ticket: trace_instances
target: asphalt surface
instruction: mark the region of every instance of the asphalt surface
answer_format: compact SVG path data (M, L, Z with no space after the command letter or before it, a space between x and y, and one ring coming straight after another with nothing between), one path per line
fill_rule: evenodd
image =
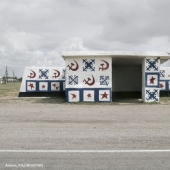
M1 152L3 150L122 150L170 150L170 105L164 105L155 104L149 105L139 104L123 105L111 105L97 104L93 105L77 104L52 104L34 103L27 101L18 101L11 103L0 103L0 163L0 169L129 169L170 169L170 152L166 152L124 153L125 152L117 153L42 153L7 153ZM31 167L23 167L26 165L33 166Z
M118 170L116 169L123 170L139 170L137 169L144 170L144 169L151 170L157 170L166 169L166 170L170 169L170 162L169 164L170 153L117 153L111 154L113 153L106 154L102 153L98 154L93 153L93 154L86 153L82 154L69 154L65 153L61 154L51 153L45 153L41 154L37 153L18 153L20 154L12 153L8 154L7 153L3 154L0 154L0 158L1 162L0 165L1 169L35 169L66 170L75 170L90 169L101 170L105 169L112 170ZM9 163L12 166L14 167L9 167ZM32 166L33 167L28 167L28 165Z

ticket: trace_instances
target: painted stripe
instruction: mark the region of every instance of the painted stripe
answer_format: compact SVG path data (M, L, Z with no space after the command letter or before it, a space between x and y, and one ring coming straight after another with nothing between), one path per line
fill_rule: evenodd
M168 150L0 150L0 153L6 153L4 152L9 153L147 153L162 152L170 152L169 148Z

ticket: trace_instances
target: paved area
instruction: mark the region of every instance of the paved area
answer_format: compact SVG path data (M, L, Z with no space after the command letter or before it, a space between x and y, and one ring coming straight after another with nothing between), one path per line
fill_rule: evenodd
M97 104L58 104L38 103L34 102L18 100L14 102L6 102L0 103L0 150L128 150L143 149L147 150L160 149L170 149L170 105L163 105L155 104L147 105L143 104L119 105ZM11 169L5 164L32 163L44 164L40 169L170 169L170 165L169 161L170 157L170 152L164 153L94 153L13 153L4 153L0 152L0 169ZM19 167L13 167L15 169L22 169ZM34 169L38 169L38 167L34 167ZM31 169L27 167L26 169Z
M111 170L147 170L160 170L164 169L166 170L170 169L170 164L169 162L170 154L166 153L130 153L118 153L114 154L110 153L104 154L94 154L96 153L91 154L87 153L81 154L69 154L63 153L65 154L47 153L42 154L36 153L27 153L23 154L13 153L8 154L4 153L6 154L0 154L0 164L1 170L12 169L28 169L53 170L80 170L85 169L92 170L90 169L101 170L106 170L104 169ZM33 167L26 167L27 165L31 165ZM9 164L14 167L9 168Z

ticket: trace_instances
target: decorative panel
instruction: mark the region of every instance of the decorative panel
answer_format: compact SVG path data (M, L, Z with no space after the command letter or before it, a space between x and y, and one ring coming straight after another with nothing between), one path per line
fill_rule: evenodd
M86 93L86 91L82 92L82 97L81 101L111 101L111 98L99 100L100 99L95 96L98 96L99 91L95 90L98 89L109 88L111 91L112 85L112 58L110 57L102 57L98 56L92 57L87 56L85 57L81 56L83 57L70 57L65 59L66 65L66 91L69 91L69 89L76 89L83 90L87 89L87 91L90 90L94 89L94 96L92 93L92 97L88 97Z
M160 75L160 59L156 58L146 58L144 64L145 69L143 70L146 71L142 74L144 74L144 78L145 84L143 90L144 88L143 95L144 93L144 98L143 98L145 102L159 102L159 95L160 85L159 80L160 82L160 76L165 76L165 73L162 69Z
M65 81L65 68L63 67L26 67L24 71L24 72L20 89L20 92L43 92L64 91L65 89L64 87L63 89L63 84ZM62 87L62 88L60 87L61 85Z
M145 100L148 102L159 102L159 88L145 88Z
M80 97L79 90L72 90L68 92L68 101L71 102L79 102L80 101Z
M166 90L166 81L160 81L159 84L160 90Z
M95 94L94 90L83 90L83 101L95 101L95 95L94 97Z

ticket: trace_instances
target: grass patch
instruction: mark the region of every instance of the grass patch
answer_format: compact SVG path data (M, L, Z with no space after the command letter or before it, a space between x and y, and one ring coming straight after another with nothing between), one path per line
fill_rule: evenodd
M66 99L65 96L58 96L60 97L52 98L43 98L37 99L33 102L38 103L46 103L49 104L47 103L53 104L54 102L54 104L58 103L59 104L66 103Z
M160 102L163 103L170 103L170 97L160 97Z
M8 96L11 97L17 97L19 92L20 87L20 83L8 83L7 85L3 84L0 84L0 98Z

